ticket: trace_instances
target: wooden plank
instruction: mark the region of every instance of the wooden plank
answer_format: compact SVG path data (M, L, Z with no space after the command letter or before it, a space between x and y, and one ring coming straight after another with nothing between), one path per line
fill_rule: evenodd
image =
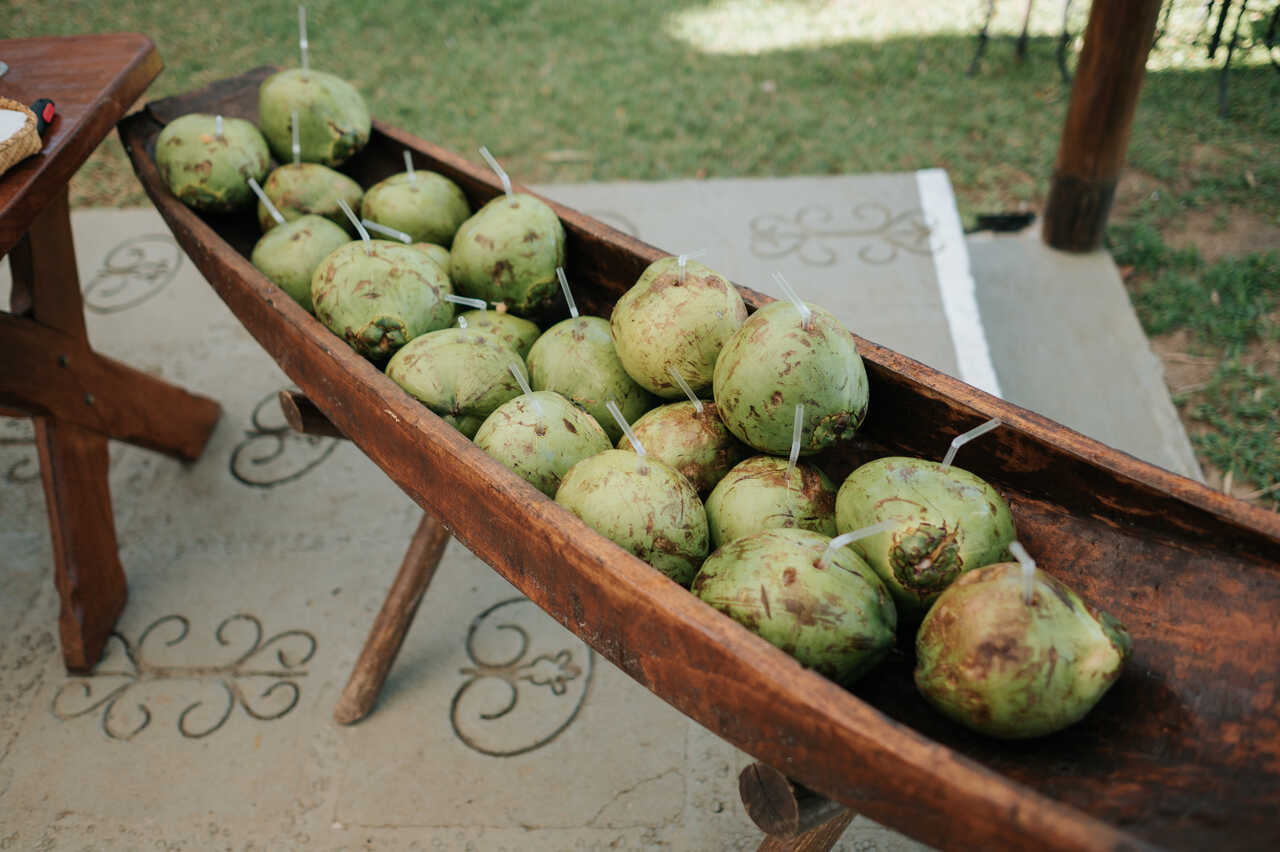
M60 598L59 631L64 662L69 671L86 672L95 665L127 599L126 579L118 555L107 476L109 461L107 439L74 425L41 418L35 420L36 441L49 518L55 565L55 584Z
M219 404L92 351L85 340L25 318L0 313L0 339L6 344L0 348L0 400L29 416L49 416L111 438L187 460L198 459L221 414Z
M350 725L364 718L373 708L451 536L439 521L429 514L424 514L392 586L377 616L334 712L334 720L340 724Z
M1162 0L1093 0L1046 205L1042 232L1045 242L1053 248L1077 252L1091 251L1100 247L1128 141Z
M121 128L134 168L177 238L239 319L325 415L413 498L526 595L642 684L721 736L812 790L937 846L1085 849L1220 845L1265 848L1280 841L1280 828L1269 820L1280 767L1280 668L1272 649L1280 640L1280 518L1143 463L865 341L857 341L871 377L872 409L862 437L853 447L819 460L836 477L861 459L892 452L939 456L951 435L995 415L1006 421L973 467L1009 497L1022 538L1044 566L1128 624L1135 637L1135 659L1113 691L1081 725L1038 743L1011 745L971 736L929 710L912 686L910 636L891 659L849 693L809 671L596 534L446 426L259 275L240 253L253 233L235 223L207 221L177 202L159 180L146 147L160 126L142 114ZM603 315L637 270L661 253L570 210L558 208L569 235L570 275L589 284L581 300ZM352 173L382 177L398 169L401 147L410 142L423 164L458 180L477 198L501 191L480 170L409 136L379 134Z

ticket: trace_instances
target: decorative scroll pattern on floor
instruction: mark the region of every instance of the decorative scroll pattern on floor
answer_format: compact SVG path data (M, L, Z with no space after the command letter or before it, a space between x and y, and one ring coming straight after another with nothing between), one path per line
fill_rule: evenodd
M853 208L848 219L841 220L830 209L820 206L805 206L792 215L768 214L755 217L750 224L750 249L756 257L771 260L793 255L808 266L831 267L843 258L830 243L841 241L851 242L858 246L854 256L865 264L882 265L893 262L901 251L926 257L932 254L931 239L932 231L921 209L911 209L895 213L880 202L866 202Z
M182 644L190 634L190 620L178 614L162 617L143 630L135 644L119 633L112 633L103 660L89 677L70 679L55 692L51 707L54 717L66 721L100 713L100 726L107 737L129 741L148 728L153 718L150 702L169 705L174 689L203 692L200 698L188 701L175 722L181 736L198 740L223 728L238 704L251 719L268 722L289 714L297 705L302 694L298 681L309 673L303 668L317 652L317 639L305 630L287 630L263 639L264 630L258 617L241 613L224 618L213 633L218 646L241 650L229 662L199 664L161 664L153 661L153 652ZM124 658L112 653L111 644L116 643Z
M455 734L468 748L493 757L510 757L533 751L557 739L573 722L583 705L594 670L594 653L578 638L557 629L550 633L557 640L548 643L548 630L537 621L550 622L550 618L528 599L519 597L499 602L477 615L469 626L464 648L472 665L459 670L467 678L451 700L450 719ZM556 647L562 641L571 647Z
M233 449L228 466L232 477L244 485L259 488L270 488L297 480L313 470L331 455L339 443L337 438L300 434L285 423L279 410L278 391L273 391L261 399L255 406L251 416L252 428L246 431L246 437ZM278 418L279 425L270 421Z

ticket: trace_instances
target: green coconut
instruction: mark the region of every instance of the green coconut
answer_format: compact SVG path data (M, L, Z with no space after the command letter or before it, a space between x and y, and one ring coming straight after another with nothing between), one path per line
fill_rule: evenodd
M512 312L523 316L536 315L550 307L559 296L559 285L555 270L565 263L565 236L562 224L550 206L530 195L518 193L493 199L458 227L451 246L450 277L461 294L494 303L505 302Z
M379 224L394 228L410 236L414 241L443 245L450 245L459 227L470 215L470 209L464 193L455 183L442 175L429 171L415 171L412 178L406 173L395 174L371 186L364 195L360 215Z
M835 516L836 488L830 479L817 467L799 462L787 480L788 460L767 456L754 456L734 466L714 488L705 503L713 546L717 547L766 529L795 527L834 538L837 532Z
M318 163L293 163L275 168L262 185L263 190L287 222L306 215L317 215L325 217L348 232L352 233L352 225L338 203L342 199L354 210L359 208L363 192L359 184L346 175ZM259 224L264 233L272 229L277 223L260 200L257 208Z
M1036 569L1029 599L1019 563L997 563L963 574L942 593L925 618L917 635L917 664L914 676L918 689L936 709L964 726L992 737L1013 740L1051 734L1084 718L1117 679L1131 653L1132 640L1125 627L1107 613L1087 607L1075 592L1054 577Z
M443 271L448 274L450 266L450 254L448 249L441 245L430 243L420 242L412 244L412 247L421 251L440 266Z
M838 682L850 684L875 666L894 646L897 620L893 601L875 573L849 548L839 548L825 565L821 560L831 540L827 536L801 529L768 529L720 547L706 559L690 587L695 595L814 670Z
M272 152L279 162L292 162L292 113L297 110L301 160L336 167L362 149L370 138L371 118L364 100L353 86L336 75L316 70L288 69L269 76L259 87L259 124Z
M714 371L714 396L727 427L742 441L766 454L789 456L792 441L796 405L804 404L800 454L807 455L852 438L866 415L868 403L868 377L852 336L829 311L811 305L811 326L806 330L796 309L790 302L772 302L755 312L724 347Z
M317 318L365 357L376 360L384 359L419 335L447 327L452 321L455 309L443 296L452 292L447 276L423 253L403 244L373 239L368 249L363 241L350 242L334 251L320 263L312 277L311 290L313 308Z
M598 532L651 565L679 584L687 586L709 551L709 543L705 514L692 485L682 475L659 461L640 459L636 454L617 450L608 450L579 462L567 471L554 499Z
M215 115L192 113L180 117L167 124L156 139L155 156L157 168L172 192L187 205L198 210L220 213L230 212L249 206L255 197L248 182L250 178L261 182L269 171L270 154L263 136L252 123L243 119L224 117L221 138L217 135Z
M593 417L558 393L539 390L531 395L523 394L502 404L489 415L474 436L476 445L548 496L553 498L565 474L579 461L610 449L608 436Z
M557 323L541 335L530 349L527 360L534 390L555 390L588 411L605 429L612 442L617 442L624 434L606 407L612 399L630 424L654 404L654 398L631 378L617 357L607 321L599 317L580 316Z
M972 473L952 466L945 471L938 462L914 458L888 457L869 462L852 472L840 487L836 503L837 530L844 533L892 520L892 528L858 541L852 545L880 575L893 594L903 617L917 620L960 573L1010 558L1009 545L1015 538L1014 522L1007 503L994 488Z
M518 352L522 359L527 357L534 343L541 336L541 331L536 324L529 320L504 312L492 310L470 310L460 313L456 321L459 327L466 327L494 334Z
M455 328L448 328L418 336L393 355L386 368L386 375L470 439L484 422L500 405L520 395L522 391L510 368L514 366L527 381L527 372L517 353L493 335Z
M680 472L694 485L700 496L706 495L732 467L751 452L727 430L720 419L714 402L701 402L701 413L692 401L686 400L651 409L630 425L649 457L657 459ZM624 436L617 441L617 449L634 451L629 440Z
M254 246L250 261L270 280L308 311L312 310L311 284L314 272L323 260L338 248L351 241L345 230L326 218L315 215L304 215L266 232Z
M680 275L677 258L669 257L653 262L629 290L615 303L610 322L619 357L627 371L639 384L660 397L676 400L685 394L670 372L673 367L697 394L710 389L718 355L724 345L743 324L747 317L746 307L736 288L713 270L695 261L687 261L684 276Z

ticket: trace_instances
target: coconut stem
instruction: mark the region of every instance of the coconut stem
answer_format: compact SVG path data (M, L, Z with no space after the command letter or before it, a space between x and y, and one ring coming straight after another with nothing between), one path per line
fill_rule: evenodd
M998 418L994 418L954 438L941 463L942 472L947 472L959 448L965 444L991 431L1001 425L1002 421Z

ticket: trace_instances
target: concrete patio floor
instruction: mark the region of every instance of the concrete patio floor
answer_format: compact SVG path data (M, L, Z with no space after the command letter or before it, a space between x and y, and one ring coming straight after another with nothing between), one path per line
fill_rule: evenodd
M68 676L58 653L50 539L29 422L0 419L0 809L0 849L748 849L760 841L737 797L737 774L749 759L638 686L546 616L462 547L451 543L373 715L349 729L332 723L332 709L421 513L372 463L347 442L291 434L273 400L290 381L241 328L148 210L79 210L72 216L91 339L98 350L221 402L225 413L200 461L187 465L132 447L113 443L110 482L130 600L106 656L91 677ZM741 284L775 294L770 272L781 271L806 298L833 309L852 330L1175 472L1198 477L1193 454L1109 256L1067 256L1043 248L1036 234L964 236L942 172L854 177L549 186L539 191L674 253L706 250L701 260ZM914 849L914 842L859 817L837 849ZM8 269L2 265L0 297L7 305Z

